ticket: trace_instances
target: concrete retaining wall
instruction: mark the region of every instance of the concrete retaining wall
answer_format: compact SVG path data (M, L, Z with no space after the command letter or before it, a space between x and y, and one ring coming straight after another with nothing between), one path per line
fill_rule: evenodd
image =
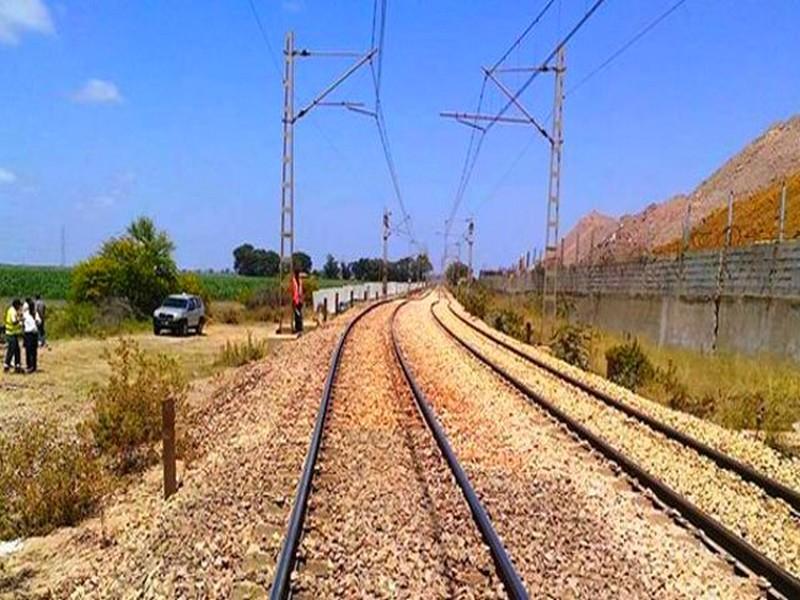
M732 249L725 253L710 251L691 253L682 258L662 258L614 264L572 266L559 272L559 290L568 300L572 308L571 319L592 324L600 328L642 336L658 344L678 346L705 351L715 350L746 354L768 353L800 360L800 243L794 241L781 244L764 244ZM489 276L481 279L495 289L510 293L541 292L543 273L540 268L527 273Z

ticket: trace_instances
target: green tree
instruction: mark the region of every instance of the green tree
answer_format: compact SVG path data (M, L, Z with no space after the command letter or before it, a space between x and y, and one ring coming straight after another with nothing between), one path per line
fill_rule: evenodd
M299 251L293 253L292 258L295 270L311 274L312 268L312 259L308 254L304 252Z
M173 258L174 246L166 232L158 230L150 218L140 217L129 225L124 235L107 240L96 255L77 265L72 274L69 299L76 302L88 302L96 304L115 298L125 299L138 316L148 316L159 304L163 297L176 290L178 282L178 270Z
M323 273L325 278L330 279L334 279L338 278L340 273L338 264L336 260L332 254L327 254L326 261L323 267Z
M460 281L467 278L469 275L469 271L468 266L463 263L457 261L448 265L445 271L445 277L448 284L455 286Z

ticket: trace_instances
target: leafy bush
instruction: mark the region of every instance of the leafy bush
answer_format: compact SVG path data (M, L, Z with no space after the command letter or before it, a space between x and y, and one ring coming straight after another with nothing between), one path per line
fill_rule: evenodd
M93 404L92 413L82 427L90 436L100 453L109 458L115 471L125 473L147 463L153 456L153 444L161 439L161 401L174 397L178 410L186 395L187 383L176 361L162 354L149 355L141 350L135 341L128 339L121 339L113 352L105 353L111 370L107 384L94 386L89 394Z
M459 285L456 291L456 297L466 311L478 318L482 319L485 317L489 303L489 292L484 286L476 282L471 285Z
M59 526L72 525L91 512L103 494L106 482L101 465L87 443L80 438L63 436L54 421L38 420L30 422L0 438L0 539L12 539L19 536L42 535Z
M523 340L525 336L525 329L523 319L521 315L515 311L506 308L490 313L488 318L493 327L499 331L518 339Z
M123 236L112 238L104 243L99 253L75 267L71 282L70 299L78 303L88 302L95 304L110 298L125 298L139 317L148 317L166 295L173 291L178 283L178 271L172 256L174 246L165 232L157 230L152 220L142 217L131 223Z
M235 342L227 341L223 347L215 364L222 366L226 366L239 367L254 361L259 360L266 356L268 348L268 344L267 340L255 340L250 332L248 332L247 340L243 342Z
M649 382L653 379L655 372L651 362L639 344L635 337L632 341L609 348L606 352L607 376L610 380L631 390L635 390Z
M54 338L75 337L80 336L91 335L95 330L95 323L96 311L94 306L86 303L67 303L63 308L55 309L50 309L47 326L48 328L47 332L49 337Z
M585 326L577 325L565 324L558 328L553 337L551 344L551 349L556 357L570 364L578 367L584 370L588 370L590 366L590 360L592 352L593 333L591 329Z

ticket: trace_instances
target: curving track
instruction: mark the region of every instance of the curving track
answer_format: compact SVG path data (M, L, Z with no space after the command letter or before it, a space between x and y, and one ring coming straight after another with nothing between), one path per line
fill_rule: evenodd
M376 304L363 312L345 331L335 352L271 591L271 598L285 598L291 593L302 597L399 596L463 596L527 598L527 593L478 499L406 363L390 328L401 302Z
M438 324L452 339L501 378L566 426L647 488L663 503L675 510L698 530L698 535L712 546L719 546L748 569L765 578L774 589L788 597L800 597L800 583L796 576L798 560L800 524L792 510L794 490L767 477L750 467L671 428L543 362L468 321L452 310L446 319L431 306L431 313ZM726 499L737 506L722 506Z

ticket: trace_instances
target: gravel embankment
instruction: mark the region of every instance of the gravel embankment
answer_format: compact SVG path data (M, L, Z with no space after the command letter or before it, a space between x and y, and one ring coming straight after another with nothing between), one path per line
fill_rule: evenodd
M721 469L710 460L642 424L508 351L476 332L449 313L445 305L440 304L435 307L436 312L458 336L469 343L484 355L597 434L661 480L749 542L774 561L796 575L800 573L800 522L786 503L766 496L760 488L744 481L732 472Z
M713 554L631 488L625 480L612 472L605 460L581 447L570 435L447 337L428 314L432 299L403 307L398 317L398 334L418 380L430 399L457 453L490 514L496 528L533 597L618 598L721 598L759 597L759 591L752 580L736 576L722 558Z
M397 304L393 303L377 308L356 325L346 343L335 386L303 539L299 552L299 566L295 581L295 592L300 598L384 597L436 598L505 597L488 550L484 545L467 506L416 407L391 349L390 318Z
M205 424L195 432L201 455L184 470L182 488L168 503L161 500L161 476L158 468L148 472L142 481L134 484L105 512L108 543L103 543L101 520L94 518L73 529L64 529L44 538L27 540L24 549L5 561L5 571L0 570L0 597L113 598L265 598L310 437L332 351L352 312L294 342L287 342L263 361L239 370L192 421Z
M700 441L753 467L770 477L777 480L794 489L800 491L800 459L785 456L745 433L733 431L686 413L675 410L643 397L596 374L587 372L570 365L535 347L521 342L492 328L484 322L469 315L455 300L450 298L453 308L483 330L501 338L532 357L574 377L589 385L610 395L672 427L680 430Z

